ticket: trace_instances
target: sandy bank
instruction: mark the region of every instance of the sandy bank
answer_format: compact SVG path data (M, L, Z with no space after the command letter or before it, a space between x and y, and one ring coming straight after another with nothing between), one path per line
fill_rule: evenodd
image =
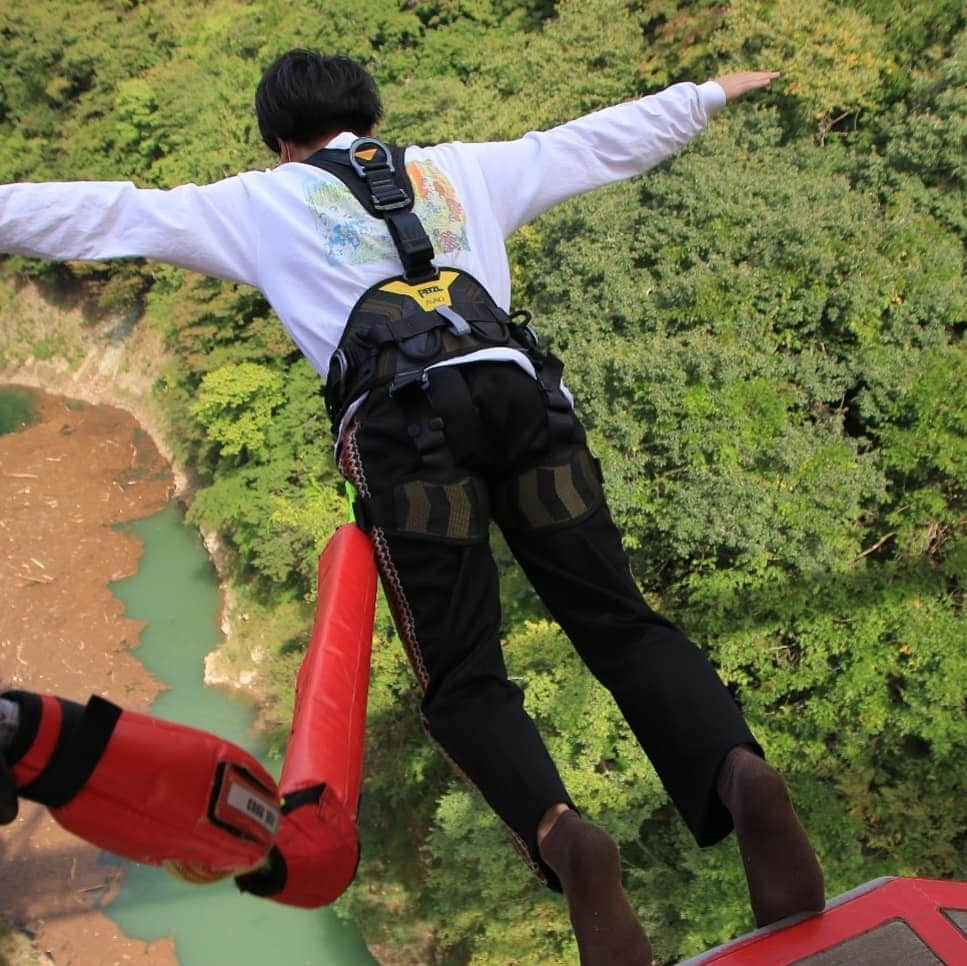
M121 603L110 593L109 582L134 573L143 548L137 540L113 528L114 524L150 514L164 506L175 487L169 467L154 443L129 413L113 407L87 405L40 393L40 422L21 432L0 437L0 559L4 604L0 611L0 677L5 685L55 693L81 700L94 691L137 711L146 709L160 688L132 653L142 625L125 617ZM0 830L0 915L35 938L35 946L58 963L176 963L171 942L149 944L127 938L101 911L117 891L117 871L99 861L99 852L62 830L41 807L24 802L17 822Z

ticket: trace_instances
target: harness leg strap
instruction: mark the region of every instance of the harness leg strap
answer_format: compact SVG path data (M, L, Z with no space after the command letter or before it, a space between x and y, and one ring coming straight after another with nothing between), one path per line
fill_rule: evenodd
M125 711L96 695L84 706L55 696L12 690L1 697L19 704L19 729L5 753L19 796L47 806L55 820L70 832L99 847L138 862L164 866L187 880L206 883L262 864L275 839L281 813L276 783L251 754L213 734L135 712Z

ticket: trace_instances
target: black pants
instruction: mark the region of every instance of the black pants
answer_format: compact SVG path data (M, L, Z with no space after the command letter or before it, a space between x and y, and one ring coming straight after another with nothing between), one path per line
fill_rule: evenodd
M523 570L590 670L612 695L700 846L713 843L731 831L731 819L714 792L717 771L728 750L739 743L756 744L735 703L704 655L674 625L647 607L636 586L587 448L583 429L574 414L551 430L542 387L515 364L490 362L431 370L427 390L415 387L391 398L385 390L373 390L344 434L339 461L342 472L355 486L376 550L381 577L399 631L423 691L422 715L430 739L490 803L535 871L553 886L557 884L537 852L536 828L545 811L555 803L571 801L535 727L524 710L522 690L508 680L501 650L498 574L487 540L488 520L495 519Z

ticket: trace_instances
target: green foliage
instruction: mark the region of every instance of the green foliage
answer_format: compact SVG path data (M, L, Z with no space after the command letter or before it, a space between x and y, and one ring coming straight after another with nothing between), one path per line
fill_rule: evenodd
M949 41L964 27L965 13L963 5L957 0L922 0L916 3L909 3L904 0L854 0L849 5L867 14L878 28L889 30L890 47L897 55L913 64L934 64L949 54Z
M197 400L189 406L208 438L216 442L221 457L213 467L213 481L198 492L189 514L190 520L224 532L232 547L239 553L242 570L267 582L266 594L309 593L314 586L317 557L334 529L345 520L346 506L333 464L327 422L318 387L318 377L303 359L288 369L284 377L267 366L252 363L228 364L203 376Z
M770 756L789 777L795 800L823 859L830 895L882 874L965 876L963 588L967 566L964 508L964 147L967 113L963 7L952 0L797 3L792 0L561 0L374 0L368 3L176 2L0 3L7 54L0 63L0 179L125 178L161 187L269 163L249 106L261 67L286 47L311 45L360 57L384 87L387 137L405 142L512 137L665 84L745 68L780 68L784 79L759 96L729 108L695 144L644 178L571 201L519 232L510 245L516 302L534 310L539 331L562 355L634 567L647 594L710 652ZM175 356L158 388L180 455L195 471L199 488L190 517L221 534L251 619L244 632L267 651L275 705L266 716L284 729L309 620L318 551L345 513L318 381L256 292L161 265L72 266L104 305L143 304ZM424 739L417 710L419 696L385 606L380 607L374 652L360 882L342 906L374 939L411 952L411 962L551 962L576 958L562 900L537 888L498 824ZM506 659L576 801L620 841L629 892L663 962L697 952L751 926L740 864L731 843L697 850L609 698L587 674L494 535L503 580ZM6 272L56 277L51 266L9 258ZM67 351L51 339L35 347L39 355Z
M799 114L815 123L820 134L824 135L837 123L874 108L879 103L884 77L894 70L883 32L876 30L866 16L842 4L827 2L803 4L795 0L732 0L723 29L716 37L727 63L782 70L785 78L783 93L792 99Z
M242 363L235 365L227 365L209 372L203 377L197 400L192 408L194 415L206 430L210 438L218 442L223 455L235 455L245 449L254 457L262 456L266 447L266 436L272 424L273 413L282 401L282 377L277 373L253 363Z

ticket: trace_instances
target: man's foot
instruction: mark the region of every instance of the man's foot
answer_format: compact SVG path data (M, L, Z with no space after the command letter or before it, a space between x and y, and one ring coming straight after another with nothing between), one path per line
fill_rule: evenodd
M571 809L559 815L539 846L542 857L561 880L580 953L580 966L650 966L652 959L650 943L629 904L622 888L620 860L617 846L605 831L583 820Z
M785 782L779 773L752 750L738 745L729 752L719 773L717 787L719 797L732 816L747 880L752 908L757 926L764 926L791 915L822 910L825 906L823 874L806 834L791 804Z

